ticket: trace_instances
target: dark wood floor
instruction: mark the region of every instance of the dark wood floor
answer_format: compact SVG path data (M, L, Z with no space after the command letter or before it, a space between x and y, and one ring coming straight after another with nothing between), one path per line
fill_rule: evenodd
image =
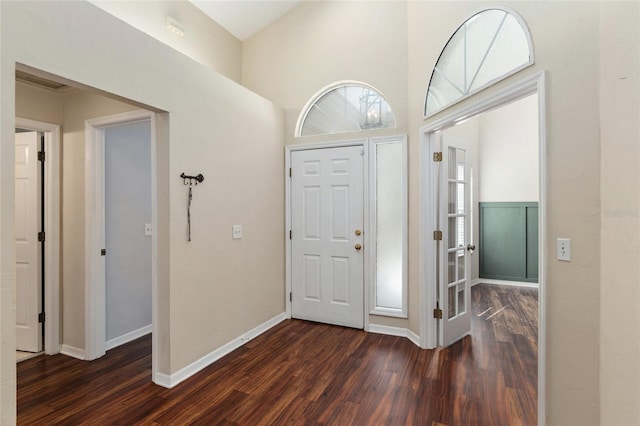
M114 424L211 425L215 424L266 425L294 424L481 425L536 425L537 418L537 290L479 285L472 290L473 320L472 335L446 349L421 350L405 338L378 335L357 330L295 320L285 321L173 389L165 389L150 383L151 341L146 337L112 350L104 358L91 362L83 362L62 355L38 357L18 364L18 424L80 424L95 425Z

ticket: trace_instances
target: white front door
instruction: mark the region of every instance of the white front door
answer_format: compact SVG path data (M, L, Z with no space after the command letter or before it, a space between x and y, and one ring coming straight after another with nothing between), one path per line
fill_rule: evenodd
M292 176L291 182L292 262L292 317L314 321L358 328L364 327L363 231L364 168L363 146L293 151L291 155Z
M440 285L439 296L443 317L440 321L440 346L447 346L470 333L471 329L470 298L470 237L470 231L471 149L471 144L462 139L443 134L441 141L442 160L440 171L440 193L439 226L442 231L442 240L439 245L439 254L441 262L439 278Z
M15 227L16 273L16 348L21 351L40 352L42 345L42 329L38 316L41 305L41 274L40 259L42 247L38 239L41 206L40 189L40 170L38 164L38 132L24 132L15 134Z

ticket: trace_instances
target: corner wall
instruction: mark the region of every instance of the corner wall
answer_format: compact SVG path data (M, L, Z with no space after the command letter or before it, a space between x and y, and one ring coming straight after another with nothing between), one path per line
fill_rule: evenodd
M1 424L15 423L15 301L14 247L9 236L13 234L13 131L15 114L14 75L16 61L159 111L158 157L159 243L157 364L161 373L172 374L284 311L284 208L282 111L272 103L155 40L90 4L83 2L0 2L0 237L0 311L1 323L0 370ZM183 173L204 173L206 180L194 190L192 210L192 242L186 242L186 192L179 175ZM244 239L231 240L231 227L235 224L243 224ZM84 150L79 146L74 158L84 158Z

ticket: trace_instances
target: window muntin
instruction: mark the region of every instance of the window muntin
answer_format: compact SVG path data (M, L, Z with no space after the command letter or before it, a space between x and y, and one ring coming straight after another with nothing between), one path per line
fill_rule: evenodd
M392 128L396 127L394 112L382 94L372 87L361 83L340 83L322 91L319 95L315 96L301 114L295 136L307 136L385 128Z
M534 63L530 34L521 18L515 14L501 9L489 9L476 14L463 23L452 36L441 53L432 73L425 103L425 116L429 116Z

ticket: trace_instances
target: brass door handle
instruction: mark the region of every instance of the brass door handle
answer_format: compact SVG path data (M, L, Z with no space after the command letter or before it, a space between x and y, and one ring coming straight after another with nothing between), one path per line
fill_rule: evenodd
M360 251L362 247L360 243L356 243L355 245L355 249L359 251L359 249Z
M356 236L360 236L362 233L363 232L359 229L356 229L354 233L355 233Z

